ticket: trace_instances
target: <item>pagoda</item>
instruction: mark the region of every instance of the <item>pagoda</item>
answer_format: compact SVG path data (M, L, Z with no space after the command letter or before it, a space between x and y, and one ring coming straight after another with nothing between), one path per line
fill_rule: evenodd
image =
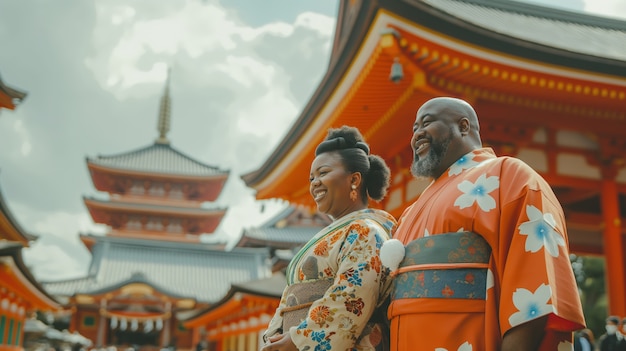
M230 172L202 163L182 153L171 146L167 134L170 128L170 113L169 77L161 100L158 121L158 136L153 144L130 152L109 156L99 156L95 158L87 158L87 165L94 185L97 190L109 193L109 200L99 200L91 197L83 199L95 223L108 225L111 229L106 235L113 237L133 238L196 243L200 241L200 235L213 233L225 214L225 209L207 209L202 207L202 203L215 201L221 192ZM92 245L93 237L80 237L88 247Z
M327 135L327 128L351 125L359 128L375 153L380 154L391 168L392 182L389 194L380 206L397 217L419 196L428 183L413 178L409 168L413 158L409 143L417 108L431 98L439 96L459 97L471 103L479 114L483 142L498 154L516 156L538 171L551 185L565 211L571 251L577 254L602 255L606 258L609 314L626 316L626 159L626 109L626 21L554 9L522 2L487 0L403 0L353 1L343 0L340 4L331 56L327 71L311 99L278 146L259 169L242 176L247 185L257 190L257 199L279 198L295 203L312 205L308 192L308 171L316 146Z
M95 346L138 347L144 349L167 347L179 349L192 349L198 336L182 325L179 316L194 310L205 308L220 300L233 284L268 277L271 273L269 266L269 251L265 248L236 248L226 252L224 243L203 243L201 235L212 235L227 210L219 208L210 208L204 205L217 199L230 173L200 162L173 148L167 136L170 124L169 76L158 114L158 137L152 145L117 155L87 158L87 165L96 189L109 194L108 199L83 198L94 222L106 225L110 228L106 235L80 234L80 238L93 255L86 277L45 283L46 288L56 296L62 297L72 311L67 322L70 332L77 331L94 342Z

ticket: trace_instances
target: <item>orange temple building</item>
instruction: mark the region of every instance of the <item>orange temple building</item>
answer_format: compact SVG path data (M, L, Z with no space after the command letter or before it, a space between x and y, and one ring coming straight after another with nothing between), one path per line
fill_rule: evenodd
M72 311L69 323L70 332L76 331L92 340L95 346L139 347L144 350L172 347L176 349L192 349L200 338L196 331L183 327L180 316L195 310L205 308L220 300L228 291L231 284L264 278L270 276L268 248L237 248L226 252L224 243L205 243L200 236L213 234L227 210L213 207L209 204L217 199L230 173L200 162L173 148L167 138L170 116L169 80L161 100L158 124L159 135L154 144L122 154L86 159L95 189L108 194L108 199L85 198L84 202L95 222L107 225L110 229L105 235L81 234L80 238L93 255L86 278L44 283L52 294L63 298Z
M30 242L37 238L27 233L14 218L4 198L0 191L0 351L20 351L24 349L24 326L31 315L39 310L44 312L60 310L61 306L55 299L46 292L33 276L23 260L22 249L29 246ZM7 86L0 79L0 111L4 108L13 110L25 98L26 93Z
M328 128L346 124L360 128L373 150L385 158L392 171L392 189L381 206L396 216L419 196L427 183L413 178L409 170L412 158L409 142L417 108L428 99L438 96L462 97L474 106L481 120L483 141L500 155L511 155L521 158L546 178L564 207L572 252L579 254L603 255L606 260L607 288L610 314L626 316L626 249L623 219L626 213L626 22L511 1L479 0L393 0L361 1L341 1L328 70L316 91L281 143L259 169L242 176L247 185L257 190L257 199L281 198L297 204L313 205L308 192L308 174L315 147L326 135Z

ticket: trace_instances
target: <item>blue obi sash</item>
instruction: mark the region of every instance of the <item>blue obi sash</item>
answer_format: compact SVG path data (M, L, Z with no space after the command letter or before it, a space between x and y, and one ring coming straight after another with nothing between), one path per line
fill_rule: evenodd
M409 298L444 298L467 299L486 299L487 271L491 253L491 248L483 237L472 232L457 232L453 233L439 234L413 240L405 246L405 256L399 267L397 275L394 280L391 296L391 300Z

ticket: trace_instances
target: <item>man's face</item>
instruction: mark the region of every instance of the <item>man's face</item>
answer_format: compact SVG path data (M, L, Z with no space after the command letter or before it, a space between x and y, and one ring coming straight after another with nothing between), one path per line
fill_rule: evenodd
M413 135L411 141L411 147L413 151L413 162L411 166L411 171L414 176L419 177L427 177L438 178L458 157L450 160L449 146L455 138L455 130L451 118L442 111L434 104L427 103L419 109L413 128Z
M419 177L428 177L437 178L440 174L439 170L442 162L448 150L448 148L452 140L452 136L448 134L448 136L439 140L427 136L421 145L414 149L413 162L411 166L411 171L414 176Z

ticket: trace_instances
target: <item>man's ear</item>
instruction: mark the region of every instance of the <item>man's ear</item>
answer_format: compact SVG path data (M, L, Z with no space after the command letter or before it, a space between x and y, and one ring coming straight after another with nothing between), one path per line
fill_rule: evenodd
M461 118L458 123L460 132L464 136L469 134L471 127L470 128L470 123L468 118Z

